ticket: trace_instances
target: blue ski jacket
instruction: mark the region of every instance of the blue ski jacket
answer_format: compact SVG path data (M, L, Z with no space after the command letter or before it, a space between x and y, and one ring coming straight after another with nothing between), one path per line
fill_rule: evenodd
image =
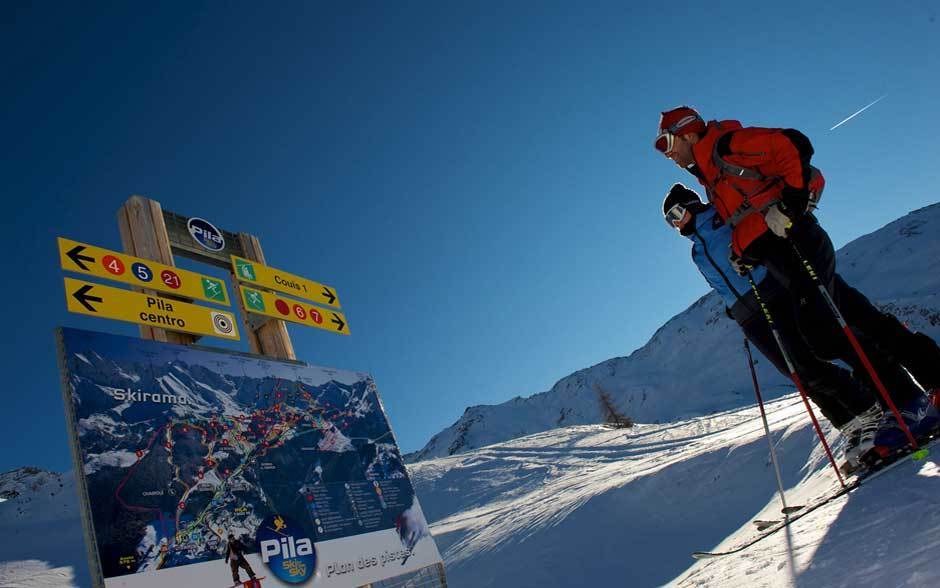
M745 298L754 299L750 295L751 289L747 277L738 275L732 267L729 259L732 231L711 204L696 213L694 220L694 230L686 235L693 243L691 253L692 259L709 285L717 291L729 309ZM760 266L753 268L751 274L756 283L760 284L767 275L766 269Z

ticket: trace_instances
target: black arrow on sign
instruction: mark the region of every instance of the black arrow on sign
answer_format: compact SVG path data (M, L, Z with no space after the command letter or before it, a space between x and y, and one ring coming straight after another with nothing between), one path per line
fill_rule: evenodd
M332 305L334 302L336 298L335 294L330 290L326 287L324 286L322 294L329 299L328 303Z
M339 316L334 313L330 313L333 314L333 319L330 321L338 326L337 331L342 331L345 325L345 324L339 317Z
M87 309L92 312L97 312L97 309L92 306L89 302L96 302L100 303L103 302L102 298L95 296L89 296L88 294L93 286L88 284L86 284L72 294L73 297Z
M66 255L80 268L85 271L89 271L89 268L82 263L82 261L86 261L92 263L96 260L92 257L80 255L87 247L81 245L77 245L67 252Z

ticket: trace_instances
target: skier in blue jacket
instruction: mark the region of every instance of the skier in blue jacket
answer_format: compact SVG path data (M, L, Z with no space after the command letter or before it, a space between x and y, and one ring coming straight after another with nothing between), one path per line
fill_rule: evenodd
M807 394L817 405L823 414L846 438L844 449L846 459L852 467L856 467L861 456L872 448L882 412L873 390L847 370L816 357L797 329L792 307L779 283L760 266L752 270L751 275L771 313L778 331L805 386ZM680 184L674 184L662 205L668 223L692 241L691 258L708 283L724 301L727 315L738 323L748 340L786 377L790 374L779 348L763 315L747 278L739 275L733 268L728 255L732 232L712 206L701 201L697 193ZM677 203L683 214L678 218L669 218L668 211L675 210Z

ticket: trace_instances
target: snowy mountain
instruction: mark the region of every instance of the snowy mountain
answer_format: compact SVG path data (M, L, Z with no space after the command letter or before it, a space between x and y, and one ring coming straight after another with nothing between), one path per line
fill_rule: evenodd
M405 457L412 461L452 455L498 442L559 427L603 422L604 418L598 398L598 389L605 391L620 410L635 421L647 423L667 422L744 406L753 402L753 393L742 350L742 336L736 324L725 316L723 304L716 293L708 293L659 329L648 343L628 356L615 358L564 377L548 391L496 405L470 406L456 423L434 436L422 449ZM913 212L868 235L858 238L838 251L838 267L841 275L880 307L895 314L910 327L940 340L940 203ZM758 358L758 375L770 398L793 390L763 357ZM666 371L680 359L687 368L680 379Z
M646 345L625 358L615 358L563 378L549 391L497 405L469 408L457 423L432 439L408 470L446 564L449 584L456 587L609 585L698 587L719 586L940 586L940 563L935 554L940 538L940 446L927 461L910 462L799 520L793 527L736 556L696 562L688 556L694 550L728 549L756 533L752 520L778 519L780 503L735 324L725 317L718 297L710 293L664 325ZM0 476L0 586L35 587L90 585L73 476L22 468ZM839 253L840 270L847 280L913 327L940 339L940 203L914 212L844 247ZM790 505L806 504L839 488L815 436L799 399L765 360L759 360L759 376L769 398L768 415ZM187 399L186 411L223 406L217 390L258 388L233 379L208 377L179 362L150 369L150 385L136 374L145 371L89 356L76 357L92 374L98 369L114 378L95 400L116 411L130 410L114 397L115 390L157 386L162 392ZM631 429L612 429L595 423L603 419L597 391L602 390L639 424ZM335 383L324 386L349 411L363 411L362 391ZM667 376L663 367L679 356L696 367L680 383ZM127 435L112 419L81 423L102 435ZM122 454L102 455L96 467L119 467ZM825 428L837 451L839 436ZM741 369L725 370L717 365L740 365Z
M88 586L90 581L80 519L74 478L72 474L60 474L29 467L23 467L0 475L0 573L0 586L13 586L25 588L40 588L70 586Z
M932 459L906 462L794 522L791 527L736 555L696 562L689 555L696 550L727 550L758 534L754 521L780 519L780 503L758 409L754 406L667 424L640 424L631 429L612 429L600 424L555 429L457 455L414 463L408 468L446 565L449 585L456 587L545 586L717 587L722 586L773 587L932 587L940 585L940 561L936 556L940 530L940 446L934 447ZM808 505L840 488L797 394L790 394L767 404L768 416L789 505ZM824 421L830 443L838 447L837 436Z

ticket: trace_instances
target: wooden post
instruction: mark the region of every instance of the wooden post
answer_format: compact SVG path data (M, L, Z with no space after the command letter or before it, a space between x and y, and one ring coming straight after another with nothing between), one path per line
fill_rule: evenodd
M135 195L130 197L118 212L118 223L125 253L135 256L153 260L166 265L175 266L172 248L160 202ZM248 313L240 296L237 277L232 273L233 296L241 312L244 328L252 353L274 358L296 360L296 356L284 321L275 319L263 320ZM140 329L142 338L180 344L191 344L198 340L197 336L142 325ZM255 236L240 232L237 237L245 258L265 264L264 255L259 241ZM216 255L206 260L213 265L225 264ZM162 297L174 298L162 293Z
M131 255L152 260L166 265L175 266L174 260L160 203L137 195L132 195L118 211L117 216L124 252ZM190 334L171 331L155 327L140 326L141 338L180 344L193 344L199 337ZM140 289L145 292L151 291Z
M255 329L248 319L249 315L238 290L238 282L237 277L232 273L232 283L234 291L233 296L239 307L252 352L274 358L296 360L296 355L284 321L276 319L268 320ZM247 233L237 233L245 258L266 265L264 255L257 237Z

